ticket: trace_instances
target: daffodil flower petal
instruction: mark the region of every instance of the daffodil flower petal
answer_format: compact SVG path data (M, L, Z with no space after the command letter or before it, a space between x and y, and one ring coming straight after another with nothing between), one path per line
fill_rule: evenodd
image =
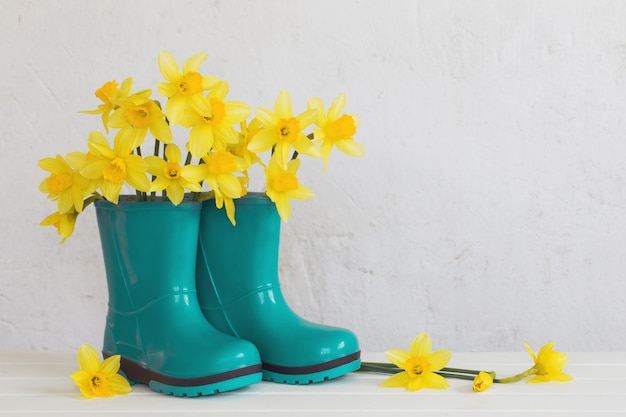
M165 97L170 97L174 96L177 92L178 90L175 84L164 82L162 82L158 84L158 88L159 94L160 94Z
M328 120L334 120L338 119L341 112L344 108L346 104L346 97L342 92L338 97L334 99L329 109L328 114Z
M181 162L182 155L178 146L166 146L165 151L165 155L168 161L179 163Z
M311 124L315 122L317 118L317 110L315 109L310 109L297 116L297 118L300 123L302 129L306 128L307 127Z
M280 217L283 221L288 222L290 218L290 214L291 210L289 198L285 194L277 193L268 190L267 194L270 199L276 204L277 211Z
M167 187L167 195L171 202L175 205L177 205L181 203L184 197L184 190L182 186L176 181L171 181Z
M302 134L303 135L299 135L296 141L293 145L294 149L299 153L308 155L314 157L319 157L322 155L319 149L314 145L312 141Z
M122 184L117 184L107 181L103 181L100 187L103 195L106 199L114 204L117 204L119 200L119 195L122 188Z
M222 82L219 78L212 76L203 76L202 79L202 88L206 90L214 88L221 82Z
M212 147L214 142L214 137L212 129L208 126L204 124L196 124L191 130L188 145L188 149L194 158L201 158L207 154L208 154Z
M382 382L382 386L388 388L394 388L405 387L410 383L410 378L407 373L404 371L393 375L389 377Z
M185 73L192 72L196 72L199 70L200 66L206 59L208 54L204 52L202 53L198 53L194 55L187 59L183 65L182 72Z
M234 176L229 174L219 174L217 180L221 191L232 198L238 198L241 194L241 184L238 179Z
M181 167L181 176L187 180L194 183L198 183L204 179L204 171L198 166L189 165Z
M287 119L293 117L292 107L291 100L290 96L286 90L281 90L275 102L274 109L274 113L276 118L283 119Z
M87 162L82 168L79 172L87 178L93 179L97 179L101 177L103 169L110 163L106 160L102 159L92 159Z
M153 136L163 143L168 144L172 142L172 133L170 127L164 119L155 119L150 127L150 131Z
M161 73L166 80L170 81L174 81L178 79L181 75L176 62L172 54L168 51L161 51L158 56L158 62Z
M118 371L120 367L121 359L120 355L114 355L105 359L100 365L100 370L105 373L114 374ZM96 359L98 362L97 354Z
M350 156L359 157L365 155L365 150L362 144L352 139L346 139L340 140L335 141L335 144L338 149L344 153Z
M326 115L324 109L324 105L321 99L317 97L309 99L307 106L308 109L313 109L317 111L317 118L315 122L316 126L324 127L327 123Z
M426 356L430 354L432 349L431 339L428 334L423 332L417 335L412 342L409 349L409 353L414 356Z
M78 350L78 364L80 368L86 372L95 372L99 368L100 362L98 357L98 353L91 346L85 345L81 345Z
M300 184L298 188L294 190L290 191L287 192L288 197L293 199L300 200L306 200L311 198L314 196L314 192L309 188L305 186Z
M432 370L439 370L446 366L450 360L452 355L452 352L448 350L439 350L429 355L429 360Z
M166 112L172 124L176 124L180 123L180 121L184 113L186 107L187 101L181 96L175 96L170 98L167 102L166 107Z
M399 349L390 349L385 352L386 357L395 365L400 368L403 368L407 360L410 358L410 354L403 350Z
M107 140L102 133L96 131L92 131L89 136L88 143L88 147L90 152L96 156L99 156L107 158L112 158L116 155L111 148Z
M257 107L255 110L255 115L257 119L265 128L272 129L276 129L277 125L277 120L268 108L262 107Z
M166 162L162 158L155 156L148 156L144 159L148 166L147 172L155 176L161 175L164 171Z
M207 116L211 115L211 107L209 101L201 94L196 94L196 95L189 97L188 100L192 108L196 111L203 116Z
M249 150L256 153L261 153L266 151L270 149L276 142L275 138L271 131L267 130L262 130L253 137L248 146Z
M433 389L445 389L449 387L449 382L443 377L433 372L427 372L422 375L422 381L424 386Z
M128 394L132 389L130 385L126 379L122 376L118 374L110 375L108 379L109 390L110 390L112 395L119 395Z
M525 342L523 344L526 350L529 354L533 360L535 363L536 361L536 357L534 352L530 346Z
M166 189L170 182L170 180L162 176L158 176L152 182L150 187L149 192L158 192L163 190Z

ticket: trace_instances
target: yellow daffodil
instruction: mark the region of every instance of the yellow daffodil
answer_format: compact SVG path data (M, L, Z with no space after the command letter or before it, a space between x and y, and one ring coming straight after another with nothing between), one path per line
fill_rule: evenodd
M313 191L307 187L299 183L296 175L300 165L300 159L293 159L287 163L286 169L282 168L278 162L274 157L270 160L268 168L265 169L266 179L266 194L276 205L278 213L283 221L287 222L290 217L290 199L305 200L313 197Z
M289 93L284 89L279 94L274 106L274 112L264 107L255 108L255 113L261 124L263 129L252 138L249 144L249 149L256 153L262 153L274 147L274 153L278 155L277 163L284 169L290 157L291 147L300 154L305 154L314 157L321 157L320 151L302 131L317 119L317 110L310 109L294 117Z
M481 371L476 376L473 382L473 390L476 392L482 392L489 388L493 383L493 376L489 373Z
M85 398L104 397L110 397L114 395L125 394L131 392L131 387L129 383L122 375L118 374L120 366L120 355L110 356L102 362L100 362L98 355L94 348L88 345L81 345L78 350L78 358L79 370L72 373L70 377L79 388L81 393Z
M230 145L227 149L234 155L243 159L248 167L252 166L253 164L258 163L265 168L266 166L256 153L253 152L248 149L248 144L255 135L262 130L260 123L255 117L248 125L244 120L240 124L239 140L237 144Z
M95 110L86 110L81 113L100 114L107 133L110 127L117 130L111 144L101 132L90 132L87 153L76 152L39 161L39 165L51 174L41 182L39 189L58 205L58 211L44 219L42 225L54 225L64 240L72 234L77 216L94 200L105 199L116 204L124 187L135 188L137 201L148 201L147 192L160 192L177 206L183 201L186 191L192 191L190 198L196 201L211 195L219 209L225 207L229 220L235 225L235 200L247 192L248 176L257 162L265 172L266 194L275 204L283 221L289 221L291 199L307 199L313 197L313 191L299 183L297 176L301 158L297 158L299 154L323 158L325 169L333 146L352 156L364 155L363 147L352 139L360 120L354 115L342 114L346 101L343 94L336 98L326 114L320 98L310 99L305 111L294 114L290 95L285 89L279 93L273 106L255 108L255 118L248 122L252 110L245 102L226 100L229 90L228 82L200 73L200 67L207 57L206 52L191 55L180 67L170 52L162 50L158 56L158 66L163 78L157 85L160 95L166 99L163 108L150 89L132 92L133 78L128 77L120 84L115 80L106 82L94 92L101 103ZM171 124L190 129L185 148L174 145ZM148 132L155 138L154 155L143 159L141 148ZM210 189L208 193L201 193L205 182ZM200 159L198 165L191 165L192 158ZM186 159L180 154L187 149ZM161 154L162 141L166 146Z
M357 116L348 114L340 115L346 103L345 95L341 94L332 103L327 114L324 111L324 106L322 100L316 97L309 100L308 104L308 108L317 110L317 118L315 122L318 128L314 130L314 137L317 142L321 142L320 149L324 163L325 170L333 146L335 146L342 152L351 156L363 156L365 151L362 145L354 140L353 137L359 124L359 120Z
M234 198L228 197L224 193L219 192L211 194L215 200L217 209L222 209L222 207L225 207L226 213L229 220L233 226L236 226ZM241 197L245 196L247 193L246 184L250 179L246 176L239 176L235 178L237 178L240 182L242 188Z
M535 363L531 368L519 374L510 377L497 379L497 383L511 383L519 381L529 376L535 376L526 383L536 383L554 381L566 382L572 380L571 376L563 372L562 369L566 364L568 358L566 354L552 350L556 342L550 342L542 347L536 356L527 343L524 343L525 348Z
M78 166L71 166L70 161L66 161L61 155L57 155L56 158L45 158L40 160L38 164L43 169L51 173L48 177L41 182L39 188L41 192L48 193L48 198L57 200L59 213L64 214L74 211L80 213L83 209L83 202L85 197L94 190L90 186L91 182L86 178L80 174Z
M140 156L132 154L132 144L118 132L114 139L114 147L111 149L107 140L100 132L94 131L89 136L88 145L90 156L80 171L87 178L99 181L99 186L105 198L113 203L117 204L124 181L137 190L145 192L150 189L150 182L145 174L149 166Z
M423 388L444 389L448 388L449 384L444 378L432 371L438 371L445 367L451 357L451 352L447 350L441 350L431 353L432 346L430 338L427 333L419 333L411 344L408 352L400 349L392 349L385 352L388 359L399 368L405 370L394 375L383 381L382 387L405 387L412 392Z
M82 113L91 114L101 114L103 126L108 134L108 120L111 113L115 110L116 106L112 101L112 99L126 98L130 95L133 82L132 78L129 77L124 80L118 89L118 84L115 80L104 83L103 86L96 90L95 94L103 103L95 110L90 110L82 111Z
M76 211L72 210L62 214L58 212L53 213L45 218L40 224L42 226L54 226L57 230L57 232L62 238L61 244L65 242L66 239L70 237L73 233L76 221L78 214Z
M204 171L198 166L190 166L192 165L181 166L181 160L182 156L180 151L176 144L172 143L165 147L165 159L155 156L149 156L144 159L148 165L148 172L156 177L151 186L150 191L161 191L165 189L168 197L174 205L178 205L183 199L185 190L196 192L201 192L202 190L200 183L204 178Z
M170 122L174 124L179 124L186 109L190 107L203 116L208 117L212 115L210 102L202 93L216 86L220 81L218 78L210 76L204 76L198 72L200 66L207 56L207 53L202 53L196 54L189 58L184 64L181 72L174 58L170 52L166 51L162 51L158 57L158 61L161 73L168 82L162 82L158 84L158 88L161 95L168 98L166 106L166 115Z
M553 349L555 342L550 342L542 347L536 356L528 344L524 343L524 345L527 351L532 358L535 364L533 368L534 370L535 377L527 381L529 383L535 383L548 382L553 380L562 382L571 381L573 377L561 371L567 363L568 358L567 354L555 351Z
M215 193L217 207L221 209L221 202L225 197L230 199L242 197L243 189L240 179L233 174L236 172L243 172L246 168L245 162L240 158L225 150L219 150L217 151L212 151L203 158L204 164L200 165L204 172L204 177L206 182Z
M187 148L194 158L200 158L206 155L211 149L224 150L228 145L237 144L239 140L239 134L233 126L247 119L251 113L249 106L241 101L224 101L228 91L228 83L225 81L218 84L207 96L211 109L211 116L203 116L192 108L186 110L180 123L185 127L191 127Z
M149 129L153 137L164 143L168 144L172 142L172 134L169 126L165 119L165 115L161 110L155 101L149 98L150 91L146 89L145 94L135 94L125 99L113 100L118 106L109 119L109 123L110 127L123 129L122 135L126 135L126 140L131 140L133 149L142 144Z

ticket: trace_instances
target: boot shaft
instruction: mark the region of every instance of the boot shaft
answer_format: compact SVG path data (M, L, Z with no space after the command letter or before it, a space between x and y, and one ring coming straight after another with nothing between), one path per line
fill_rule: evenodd
M223 209L216 209L214 200L204 201L202 209L198 254L198 291L205 294L217 292L220 299L207 300L207 304L214 306L228 304L245 293L253 292L265 287L278 286L278 258L280 234L280 219L274 203L262 193L251 193L235 201L235 209L236 227L231 224ZM204 291L204 286L215 286L214 291Z
M175 292L195 292L195 269L200 209L200 203L184 202L177 207L168 202L138 202L121 199L117 205L101 200L95 202L97 218L105 264L109 294L109 306L119 311L136 311L163 295Z

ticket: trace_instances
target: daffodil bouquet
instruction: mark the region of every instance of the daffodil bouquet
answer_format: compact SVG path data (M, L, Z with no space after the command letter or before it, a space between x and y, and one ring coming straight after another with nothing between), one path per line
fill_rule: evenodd
M196 201L214 198L218 209L224 207L229 220L235 225L235 208L233 200L247 194L250 169L257 163L264 169L266 194L276 205L279 214L285 222L290 218L290 199L307 199L313 197L313 191L298 182L299 155L322 158L326 169L331 150L335 147L351 157L365 154L362 145L353 139L359 122L358 116L341 113L347 102L343 94L337 96L326 113L321 98L311 98L302 114L294 115L290 95L286 90L280 92L272 110L266 107L256 107L253 119L251 108L244 102L226 99L229 89L227 81L200 73L199 68L208 55L201 52L189 58L180 69L171 53L164 51L158 55L159 68L166 81L158 83L158 92L166 99L164 112L159 101L151 97L153 92L148 89L132 92L133 79L128 77L120 85L115 81L106 82L94 94L102 102L97 109L82 112L100 115L106 135L113 129L113 147L103 132L94 131L89 134L87 152L74 152L40 160L38 165L50 174L38 188L57 204L57 210L40 224L54 226L65 241L73 232L77 216L94 200L104 199L117 204L124 183L134 188L137 200L146 202L166 199L178 206L187 194ZM186 157L174 141L171 127L176 125L189 130L185 145ZM151 155L144 156L144 143L149 131L155 141Z

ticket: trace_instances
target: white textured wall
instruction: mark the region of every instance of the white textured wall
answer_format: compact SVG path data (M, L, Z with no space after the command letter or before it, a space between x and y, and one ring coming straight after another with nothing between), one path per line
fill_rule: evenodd
M292 220L283 227L281 254L283 288L294 309L309 319L349 327L359 335L364 351L406 346L417 332L428 331L438 347L456 350L521 350L523 340L536 347L554 339L561 351L626 350L626 3L619 1L276 1L46 1L2 0L0 18L0 151L1 181L0 348L39 349L75 348L81 343L100 345L106 307L105 281L93 208L80 218L75 235L61 247L54 230L37 225L54 208L36 188L46 174L36 166L40 158L85 148L88 132L99 128L99 118L76 113L97 106L93 91L105 81L133 75L137 88L153 88L160 79L156 58L161 49L171 50L179 61L201 50L210 54L201 71L230 80L231 98L271 107L279 89L289 89L297 110L314 94L329 102L341 91L348 96L348 111L359 114L362 122L357 138L366 146L367 156L359 160L335 153L325 174L317 161L302 169L302 182L317 191L313 201L294 203Z

